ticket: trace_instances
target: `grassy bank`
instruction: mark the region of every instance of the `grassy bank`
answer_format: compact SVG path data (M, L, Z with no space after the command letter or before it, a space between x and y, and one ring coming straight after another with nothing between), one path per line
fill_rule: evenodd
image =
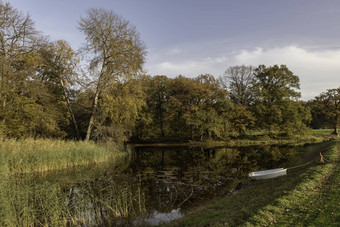
M229 146L240 146L263 145L292 145L297 146L302 145L308 143L320 143L334 138L333 132L331 129L311 129L304 134L298 135L285 136L281 135L275 135L269 136L264 132L250 132L246 134L244 138L231 140L227 142Z
M49 171L88 165L100 163L123 156L124 152L119 152L119 148L115 146L113 147L109 147L92 142L53 140L47 139L41 140L26 139L24 140L4 140L0 141L0 157L1 161L0 164L3 171L11 174L28 173L32 173Z
M212 204L193 212L182 219L165 225L170 226L266 226L276 224L280 224L288 226L315 225L321 224L330 225L340 222L339 217L339 186L340 182L338 160L340 151L339 146L334 142L329 142L327 147L320 147L316 146L315 149L328 149L319 151L326 153L325 158L331 162L324 164L315 164L307 169L299 169L289 172L287 176L263 181L257 181L251 182L235 195L229 195Z
M238 138L231 138L224 141L217 141L212 139L208 139L201 141L181 141L179 137L177 141L173 139L168 141L156 141L146 142L139 144L134 144L137 146L168 146L166 147L176 146L207 147L225 146L232 147L252 146L261 145L292 145L297 146L302 145L308 143L319 143L335 138L332 134L333 130L331 129L320 129L316 130L310 130L303 135L295 135L289 136L275 135L269 136L264 132L249 132L242 137Z

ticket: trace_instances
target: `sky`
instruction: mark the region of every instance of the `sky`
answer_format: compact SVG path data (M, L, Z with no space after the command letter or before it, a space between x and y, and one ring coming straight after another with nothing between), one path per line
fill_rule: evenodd
M328 89L340 87L340 1L335 0L187 0L10 0L11 5L23 13L29 13L35 24L37 29L50 37L51 41L62 39L67 40L76 51L84 42L84 37L78 29L79 18L86 15L86 11L91 8L102 8L111 10L131 22L137 29L146 45L148 54L146 58L145 69L149 75L165 75L171 77L182 75L188 77L195 77L201 74L209 73L217 77L222 76L227 68L236 65L251 65L256 66L263 64L267 66L278 65L286 65L295 75L299 75L302 99L307 100L311 99Z

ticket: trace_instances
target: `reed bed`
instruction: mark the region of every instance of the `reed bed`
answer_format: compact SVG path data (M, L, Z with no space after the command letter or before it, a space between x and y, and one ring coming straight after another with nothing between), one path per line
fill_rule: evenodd
M105 179L108 177L94 178L93 180L83 179L69 186L64 187L56 182L43 179L39 176L51 170L50 174L56 174L60 170L72 171L76 174L78 168L72 167L89 167L93 164L116 163L123 159L126 153L116 146L91 142L80 142L43 139L27 139L23 140L0 140L0 226L57 226L90 225L103 225L113 222L117 219L129 217L144 211L144 197L138 187L134 188L118 184L112 179Z
M84 182L67 189L47 181L39 182L33 177L25 177L9 176L0 182L0 226L92 226L103 225L114 226L118 220L128 222L129 218L145 211L145 203L144 196L138 187L134 188L124 185L119 184L111 180L108 182ZM108 184L105 188L97 189L96 184Z
M32 139L18 140L9 139L0 141L0 159L1 157L0 165L2 170L11 174L32 173L36 173L63 169L101 163L109 160L113 160L123 156L125 152L120 152L118 146L109 147L92 142L88 142L78 141L80 142L46 139L40 139L36 140Z

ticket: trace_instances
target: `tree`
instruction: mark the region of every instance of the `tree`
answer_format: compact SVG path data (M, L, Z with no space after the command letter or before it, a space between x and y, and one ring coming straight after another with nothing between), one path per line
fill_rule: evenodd
M197 135L201 137L202 141L203 136L212 137L223 138L222 132L225 119L223 117L223 112L226 111L225 106L229 105L228 104L227 92L220 88L218 81L210 74L203 74L193 79L197 88L196 92L197 108L190 118L189 116L189 121L197 132Z
M255 119L250 111L245 108L244 106L240 105L233 105L230 111L229 110L228 118L230 123L229 127L233 136L240 136L245 135L246 130L250 127L254 126L255 122Z
M326 121L333 126L335 135L338 135L338 126L340 123L340 87L335 89L330 89L325 92L322 93L313 100L313 103L312 108L314 113L319 113L322 117Z
M4 136L18 138L27 136L38 137L60 137L66 135L59 127L59 122L64 122L63 107L59 103L58 97L53 94L54 91L40 78L37 72L37 68L42 62L39 50L42 44L45 43L45 38L34 28L34 24L29 15L25 15L18 11L9 4L1 1L0 4L0 104L0 130Z
M252 66L247 66L243 65L241 66L237 66L229 67L225 72L223 76L219 77L219 81L222 87L229 92L230 100L237 105L247 106L251 104L253 94L252 89L252 81L254 77L254 72L255 68Z
M145 104L145 99L143 90L142 90L140 81L136 79L131 79L124 82L117 82L110 85L102 95L98 103L98 112L95 121L96 126L94 132L95 139L108 140L112 140L115 142L125 142L130 137L135 126L136 120L141 109Z
M169 122L169 134L173 136L180 137L189 137L192 131L187 124L187 120L193 110L197 108L196 106L198 102L196 92L197 94L197 87L193 80L189 78L186 78L182 76L179 76L171 80L168 93L169 93L169 99L168 103L169 105L167 114L167 118Z
M80 136L78 127L71 105L67 85L73 85L76 83L76 79L77 75L75 71L76 65L80 62L75 53L67 42L63 40L59 40L53 43L50 43L45 47L42 48L40 52L42 56L42 60L43 62L40 68L41 75L43 79L55 84L59 87L64 97L74 128L77 140L80 140Z
M331 128L333 128L333 125L331 124L330 123L323 112L325 111L321 108L320 107L319 103L316 100L316 96L315 98L306 102L306 106L311 110L312 119L310 123L310 127L314 129Z
M0 63L1 67L0 72L0 79L1 87L0 98L3 110L5 111L10 93L14 92L16 89L15 83L26 78L19 78L17 71L17 66L23 66L23 59L36 50L37 44L38 33L35 29L32 21L29 15L25 16L12 7L9 3L1 2L0 3Z
M206 137L216 137L221 138L223 133L225 117L224 116L225 108L228 104L227 94L225 90L221 89L218 83L212 75L204 74L192 79L179 76L172 81L170 89L169 110L168 114L171 122L170 125L173 132L176 136L194 139Z
M97 109L99 96L106 91L108 87L117 82L123 82L132 78L142 71L142 67L144 62L145 48L134 26L131 25L129 21L125 20L120 16L110 11L103 9L90 9L87 13L87 17L81 17L79 25L80 31L84 33L86 37L86 45L84 49L90 54L90 65L89 69L95 74L94 81L95 91L92 108L85 140L89 140L91 135L91 131L95 121L95 116Z
M206 74L193 78L188 78L181 76L172 79L165 76L145 77L143 84L146 95L146 104L139 114L135 136L139 139L158 139L163 137L181 139L201 139L209 137L212 138L222 138L226 136L227 128L226 123L228 122L227 113L230 108L231 104L226 91L220 87L216 79L211 75Z
M165 136L165 115L167 110L166 110L168 103L170 95L169 92L169 80L170 79L165 76L155 76L150 82L149 89L147 90L148 94L148 98L147 101L150 107L151 107L150 110L154 110L154 117L155 121L158 126L160 132L160 136L163 137Z
M279 66L275 65L271 67L267 67L263 65L261 65L255 69L255 73L254 78L252 85L253 85L255 94L257 99L259 99L264 102L269 103L285 100L296 100L300 97L300 93L295 90L300 89L299 81L299 77L295 75L284 65Z
M299 125L298 130L302 130L304 123L310 119L310 115L307 110L297 101L301 94L295 90L299 89L299 77L295 75L284 65L279 66L275 65L267 68L266 66L260 65L255 71L254 79L252 83L254 93L255 101L252 106L257 122L256 120L257 127L275 132L281 131L289 134L295 130L296 125Z

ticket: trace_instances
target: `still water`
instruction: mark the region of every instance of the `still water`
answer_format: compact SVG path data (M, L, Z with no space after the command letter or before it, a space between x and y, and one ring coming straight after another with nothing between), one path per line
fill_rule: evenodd
M255 146L253 147L232 148L222 147L207 148L195 147L129 147L123 160L114 163L76 171L50 174L43 176L35 176L29 179L17 179L11 187L20 187L30 201L27 205L23 204L18 204L18 210L23 209L30 210L35 216L38 223L52 223L56 219L58 224L62 219L66 225L105 226L110 226L114 225L123 226L156 225L180 218L193 209L231 193L236 193L249 180L247 176L250 172L255 170L285 167L298 158L297 147Z
M159 147L136 147L131 154L129 161L129 168L132 176L138 176L142 191L145 196L146 219L142 220L148 224L159 224L165 221L170 221L181 217L193 208L205 203L210 200L223 196L229 193L235 193L245 183L249 180L248 177L249 172L259 169L263 169L281 167L293 160L296 157L294 149L287 147L256 146L258 147L230 148L221 147L209 148L199 148L177 147L173 148Z

